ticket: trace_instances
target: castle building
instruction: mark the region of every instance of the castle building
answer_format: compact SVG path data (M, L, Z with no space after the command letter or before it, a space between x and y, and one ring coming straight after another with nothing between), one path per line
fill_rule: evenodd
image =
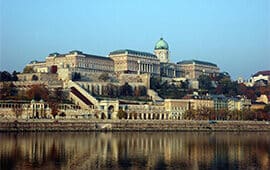
M67 80L72 79L74 73L80 73L81 76L88 76L89 74L98 73L103 73L105 72L110 73L114 72L114 64L113 60L107 57L99 56L90 54L86 54L80 51L73 50L66 54L53 53L48 56L47 56L45 61L34 61L30 62L27 66L32 67L35 74L37 77L37 73L43 73L43 78L46 72L47 73L58 73L58 78L61 80ZM32 74L26 74L18 76L24 80L31 80ZM40 80L41 78L40 76L35 79ZM28 78L25 77L30 77Z
M183 60L185 61L178 62L177 65L179 65L180 69L181 70L183 75L182 76L188 79L197 79L201 76L199 75L209 75L218 74L220 70L219 69L217 65L212 63L203 61L195 60Z
M73 71L78 71L78 70L82 71L93 72L113 72L114 68L114 64L112 60L110 58L106 57L83 53L80 51L73 50L66 54L53 53L46 57L46 61L40 61L42 62L34 61L30 62L27 66L33 67L34 71L37 72L57 72L58 69L65 68L69 69Z
M114 71L117 73L129 73L134 74L149 73L153 75L159 75L160 73L160 62L158 58L154 54L150 53L137 51L133 50L126 49L124 50L118 50L111 52L110 52L109 56L114 62Z
M177 64L173 63L170 63L169 54L169 46L167 42L162 38L160 38L160 40L155 44L154 53L160 61L160 73L161 77L168 77L170 78L181 77L181 72L180 68Z
M71 79L74 73L80 73L81 76L87 76L89 77L91 73L105 73L103 72L122 74L120 73L135 74L141 74L148 73L155 76L159 76L167 78L178 78L182 77L188 79L194 80L198 79L200 75L209 75L219 73L219 69L216 64L213 63L195 60L187 60L176 63L171 63L169 57L169 46L167 42L162 38L160 38L155 45L154 50L154 54L152 53L137 51L128 49L120 50L113 51L109 53L108 57L99 56L90 54L86 54L80 51L73 50L66 54L53 53L46 57L45 61L37 62L39 61L33 61L27 65L33 68L36 73L58 73L61 80L66 80Z
M55 67L60 68L66 68L70 69L74 71L78 71L97 72L113 72L114 64L112 60L110 58L106 57L88 54L85 54L80 51L73 50L75 51L71 51L67 54L62 54L54 53L49 55L46 59L46 66L51 68Z

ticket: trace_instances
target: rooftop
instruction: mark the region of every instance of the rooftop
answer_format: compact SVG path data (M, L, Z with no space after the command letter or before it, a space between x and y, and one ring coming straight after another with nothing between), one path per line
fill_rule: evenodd
M78 55L82 55L86 57L94 58L98 59L111 60L109 57L94 55L90 54L86 54L80 51L76 50L74 50L70 51L71 52L65 54L53 53L48 56L53 57L64 57L69 54Z
M263 70L265 71L260 71L253 75L252 77L258 76L261 75L266 76L270 76L270 70Z
M168 44L163 38L159 38L161 39L156 43L155 48L155 50L164 49L168 50L169 48Z
M86 57L94 58L106 60L112 60L108 57L100 56L96 55L88 54L82 54Z
M176 63L179 64L194 64L207 65L217 67L217 65L209 62L196 60L184 60Z
M41 63L45 63L45 61L41 61L33 60L32 62L31 60L29 64L36 64Z
M156 55L155 55L151 53L138 51L127 49L122 49L114 51L113 51L109 53L109 55L124 54L128 54L142 56L146 57L157 58Z

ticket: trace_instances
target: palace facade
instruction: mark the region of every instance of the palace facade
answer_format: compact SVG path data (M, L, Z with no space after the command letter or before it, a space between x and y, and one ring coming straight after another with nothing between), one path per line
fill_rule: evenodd
M71 79L74 73L79 73L83 76L88 77L93 75L89 73L114 73L119 74L123 73L128 74L142 74L146 73L151 75L164 77L171 78L180 78L180 77L193 80L198 79L200 75L208 75L215 74L219 73L219 69L216 64L208 62L196 60L189 60L181 61L177 63L171 63L169 53L169 45L162 37L155 45L153 53L132 50L128 49L120 50L116 50L109 53L108 57L89 54L84 53L80 51L74 50L66 54L53 53L46 57L46 61L34 61L30 62L27 66L32 67L35 72L40 73L59 73L59 80L67 80Z
M34 84L43 84L49 88L64 88L70 101L81 109L75 113L66 110L62 112L70 112L67 117L77 116L82 117L86 114L101 118L115 119L120 108L127 112L129 118L142 119L182 119L184 112L189 109L197 109L201 107L214 107L213 101L209 100L189 99L181 99L177 100L173 99L162 99L155 90L150 89L150 76L162 77L162 79L167 81L188 79L191 81L198 79L200 75L207 74L205 75L215 74L219 72L217 65L212 63L194 60L171 63L169 53L169 44L161 37L155 45L153 53L132 50L128 49L112 51L108 56L101 56L88 54L75 50L65 54L53 53L48 55L44 61L33 61L29 63L25 69L24 73L18 75L19 80L15 85L24 90ZM129 85L125 88L136 88L138 93L139 86L145 88L144 93L146 97L144 102L136 101L136 104L122 99L105 97L112 93L118 94L118 89L127 83ZM35 117L39 111L34 111L32 117Z
M135 74L148 73L152 75L159 75L160 73L160 62L156 55L150 53L137 51L126 49L124 50L118 50L111 52L110 52L109 56L114 62L114 71L117 73L131 73Z
M197 79L202 75L214 75L219 73L220 71L220 70L217 66L217 65L212 63L203 61L195 60L183 60L185 61L178 62L177 65L179 65L180 69L181 70L183 75L182 76L187 78L190 79Z

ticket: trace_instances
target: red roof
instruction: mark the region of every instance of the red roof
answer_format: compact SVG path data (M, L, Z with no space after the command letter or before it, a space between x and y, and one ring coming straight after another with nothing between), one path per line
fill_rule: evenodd
M265 71L260 71L253 75L253 77L261 75L266 76L270 76L270 70L263 70Z

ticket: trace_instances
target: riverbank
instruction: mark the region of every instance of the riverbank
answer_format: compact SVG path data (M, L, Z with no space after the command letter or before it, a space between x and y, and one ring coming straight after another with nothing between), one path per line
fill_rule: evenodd
M270 131L270 126L269 122L261 121L199 121L177 120L150 120L152 121L144 120L20 120L16 121L0 121L0 132L38 132L44 131L53 132L92 131Z

